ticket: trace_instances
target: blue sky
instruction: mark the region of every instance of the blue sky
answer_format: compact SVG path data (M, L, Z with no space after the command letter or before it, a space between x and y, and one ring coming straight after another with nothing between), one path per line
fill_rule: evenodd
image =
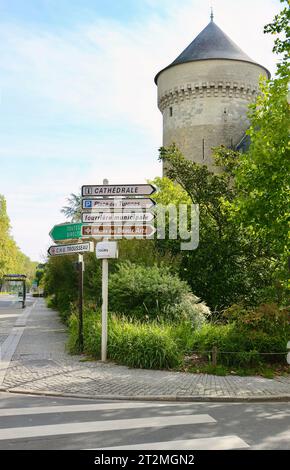
M280 0L183 0L51 0L0 0L0 193L6 197L14 238L23 251L33 259L39 260L46 256L46 250L50 243L48 234L53 225L64 221L60 210L70 192L77 192L82 184L99 183L106 177L113 183L143 182L161 174L161 167L157 160L158 150L162 143L162 120L158 110L154 75L163 67L169 64L209 22L210 3L214 5L216 23L251 57L274 72L276 59L272 52L273 37L263 35L263 25L270 21L280 8Z

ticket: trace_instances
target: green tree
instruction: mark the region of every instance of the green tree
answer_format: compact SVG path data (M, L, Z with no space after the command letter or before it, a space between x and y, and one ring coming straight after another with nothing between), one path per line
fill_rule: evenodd
M278 64L276 78L261 84L260 88L261 92L256 101L251 107L250 112L251 127L248 132L251 139L249 151L240 158L239 164L236 168L234 174L239 196L232 205L234 215L250 235L260 240L273 258L284 263L284 279L286 275L286 258L289 251L289 224L290 190L289 186L290 162L290 151L289 136L290 122L289 101L290 65L289 61L290 53L290 12L289 4L275 18L273 22L265 27L265 32L278 36L275 41L274 52L282 54L282 61Z
M82 204L82 199L81 194L77 194L71 193L69 197L67 199L67 205L62 208L61 211L70 222L75 223L81 222Z
M11 241L9 232L10 230L10 224L6 209L6 202L3 196L0 194L0 280L3 275L7 273L7 269L11 266L12 260L7 249Z
M38 287L42 287L45 273L45 265L39 265L39 263L36 267L34 278L34 280L37 284Z
M223 167L223 172L215 174L206 167L185 159L179 150L174 145L168 148L161 148L160 159L166 163L168 177L182 188L187 194L193 204L200 204L200 243L196 250L181 253L180 276L189 283L194 294L206 301L212 310L221 310L235 302L242 300L248 303L258 303L263 290L271 286L274 268L269 261L267 254L257 240L245 235L244 230L231 215L231 206L237 195L237 190L233 181L233 173L238 164L239 153L223 147L216 149L213 156L219 166ZM179 240L169 242L160 240L156 242L177 251L179 247ZM174 202L173 195L170 202Z
M10 221L7 213L6 202L4 196L0 195L0 283L3 275L11 273L15 274L19 273L28 275L28 283L32 280L37 263L33 263L27 256L22 253L11 236L10 229Z
M281 12L275 16L273 22L269 24L264 27L264 33L269 33L277 37L275 38L273 52L278 54L282 54L282 63L277 65L278 73L282 76L285 72L287 76L287 69L289 68L290 50L290 4L289 0L280 0L281 3L285 3L287 4Z
M52 306L58 309L66 320L67 314L70 310L71 304L77 301L78 297L78 275L75 263L77 258L74 256L62 256L58 257L51 257L46 265L44 277L44 292L46 296L52 296Z

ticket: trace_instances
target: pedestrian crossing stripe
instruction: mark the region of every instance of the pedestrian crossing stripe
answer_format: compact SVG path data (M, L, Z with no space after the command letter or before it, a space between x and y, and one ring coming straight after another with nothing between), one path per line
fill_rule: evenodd
M27 427L20 427L0 429L0 440L15 439L39 437L74 434L78 434L109 431L118 429L119 430L174 426L181 425L186 425L210 423L216 423L215 419L206 414L201 414L199 415L183 415L160 417L155 417L131 419L96 421L95 421L49 425L33 426Z
M169 450L173 451L188 450L225 450L249 448L250 447L247 443L237 436L233 435L228 436L222 436L206 438L200 438L184 440L175 440L164 442L146 443L113 447L104 447L101 449L88 449L91 450L105 450L103 451L112 450L149 450Z
M184 404L173 403L143 402L120 402L116 401L113 403L85 404L75 405L40 406L28 408L0 408L0 416L4 417L13 416L45 414L58 413L78 412L95 411L123 410L130 409L162 408L174 407L181 411L187 409L191 414L192 412L190 403Z
M29 440L33 446L33 438L56 437L61 436L65 437L94 433L97 439L98 433L114 431L145 429L159 429L159 433L162 428L166 429L181 426L191 427L187 431L192 433L196 428L200 432L200 424L213 425L218 422L208 414L193 414L193 403L127 402L113 402L76 404L72 405L34 406L30 408L0 408L0 416L7 419L18 416L23 418L37 416L60 416L64 413L100 412L150 409L156 412L154 417L99 420L92 420L93 415L90 415L92 421L59 423L42 425L0 428L0 439L3 443L7 440L12 441L22 439ZM125 445L120 441L120 446L105 446L101 448L87 449L92 451L101 450L163 450L220 450L243 449L249 448L248 444L236 435L216 436L212 437L203 437L179 440L174 438L170 441L144 442ZM160 407L160 417L156 415ZM211 427L210 432L215 429ZM37 448L37 441L34 446Z

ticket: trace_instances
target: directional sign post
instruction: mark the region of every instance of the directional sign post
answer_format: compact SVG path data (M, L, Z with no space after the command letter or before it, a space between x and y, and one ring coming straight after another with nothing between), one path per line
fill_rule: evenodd
M151 225L119 225L121 226L115 225L89 225L87 226L83 226L82 231L82 235L85 239L86 237L91 238L101 238L106 237L110 238L114 237L139 238L150 238L156 231L155 227Z
M107 359L107 354L108 322L108 260L118 258L118 247L117 242L113 241L106 241L97 243L96 248L96 253L97 259L102 259L102 330L101 353L101 359L104 363Z
M81 228L81 238L88 238L104 239L117 238L151 238L156 231L155 227L147 223L154 221L154 216L149 210L155 207L155 202L149 198L139 197L142 196L149 196L157 190L151 184L129 185L109 185L108 180L104 180L102 185L87 185L82 187L82 221L84 225ZM108 261L109 255L105 256L104 251L110 252L104 245L108 245L114 243L106 241L101 244L97 250L97 257L102 259L102 336L101 357L104 362L107 360L107 334L108 324L107 320L108 306Z
M55 242L60 241L74 239L78 239L82 237L82 233L81 231L83 224L81 223L73 223L69 224L62 224L54 226L52 230L51 230L49 234L50 236Z
M138 196L149 195L153 194L156 190L151 184L142 184L138 185L90 185L82 187L82 197L90 196L94 197L107 196Z
M87 252L93 252L94 250L94 243L92 242L85 242L87 243L68 245L61 245L51 246L48 250L48 254L51 256L69 255L76 254L76 253L81 254Z
M78 257L78 261L79 281L79 352L82 353L83 351L83 311L84 295L83 297L84 289L84 262L83 255L79 253Z
M153 208L157 204L152 199L148 198L111 198L107 199L83 199L82 203L82 207L84 210L93 212L115 210L148 210Z

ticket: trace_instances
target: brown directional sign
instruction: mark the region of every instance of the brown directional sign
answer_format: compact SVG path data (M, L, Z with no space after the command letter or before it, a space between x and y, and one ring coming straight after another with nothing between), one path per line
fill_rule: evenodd
M120 226L116 225L106 225L100 226L84 225L82 228L82 237L86 238L87 237L97 238L110 237L121 237L136 238L134 237L148 238L152 236L157 230L151 225L124 225Z

